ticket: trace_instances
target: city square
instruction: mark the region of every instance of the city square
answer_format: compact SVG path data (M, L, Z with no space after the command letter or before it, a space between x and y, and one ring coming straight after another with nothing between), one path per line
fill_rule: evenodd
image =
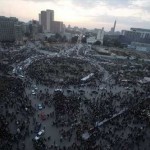
M1 79L1 86L5 83L8 87L2 87L3 92L1 104L2 113L1 114L1 118L2 122L1 127L4 142L2 146L6 149L60 149L117 149L121 146L121 149L135 149L143 147L146 149L149 147L148 141L149 133L149 105L149 83L144 81L144 77L149 76L149 63L133 59L117 59L111 60L106 57L97 59L97 57L91 57L89 48L85 45L80 44L73 47L70 54L70 49L53 56L52 52L42 53L46 51L36 49L32 54L36 53L36 57L28 57L22 62L10 62L15 64L12 73L12 77L8 76ZM11 59L12 60L15 55L13 55Z
M149 0L81 0L6 0L0 0L0 111L0 150L150 150L150 44L150 9Z

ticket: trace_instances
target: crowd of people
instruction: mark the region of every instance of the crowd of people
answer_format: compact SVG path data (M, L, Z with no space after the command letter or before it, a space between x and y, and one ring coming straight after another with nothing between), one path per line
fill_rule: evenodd
M1 119L0 124L0 149L4 149L8 150L13 149L15 148L14 145L16 145L16 150L17 149L19 149L19 147L20 143L24 148L26 144L22 144L26 136L27 137L29 134L29 130L30 116L33 116L34 112L35 114L35 109L32 107L31 102L27 96L25 94L24 88L25 90L24 84L21 80L14 77L11 77L1 76L0 81L0 98L1 96L0 104L1 108L0 119Z
M42 150L103 150L116 149L124 150L135 149L148 150L150 145L149 138L150 135L149 120L150 107L149 102L150 97L149 84L139 85L132 82L129 84L125 84L119 80L118 71L121 68L117 67L113 69L107 65L103 65L110 77L106 79L104 71L98 72L95 67L89 65L85 61L69 58L60 58L54 57L50 59L40 59L31 64L27 70L25 78L21 79L19 77L1 76L0 81L0 105L1 109L0 118L0 149L7 150L25 150L29 149ZM82 81L80 80L91 72L94 73L94 77L86 81ZM66 67L58 67L62 63ZM51 77L56 78L55 82ZM145 75L149 75L147 71ZM70 80L70 78L74 78L74 80ZM42 131L40 135L38 131ZM75 78L76 74L79 77ZM71 69L68 67L72 65ZM124 86L131 85L128 87ZM54 129L56 133L53 132Z
M54 57L52 58L43 59L38 60L34 63L31 64L27 70L27 74L33 79L40 83L48 85L49 84L54 84L58 83L63 85L68 84L66 85L73 84L78 84L80 83L82 78L90 74L91 72L94 73L97 78L100 78L102 74L103 73L98 72L96 68L95 67L90 65L87 61L84 61L73 58Z

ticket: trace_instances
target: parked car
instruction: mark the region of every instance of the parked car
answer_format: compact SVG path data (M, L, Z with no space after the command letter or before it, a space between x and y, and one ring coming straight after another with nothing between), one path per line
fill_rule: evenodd
M46 131L42 129L43 130L40 130L37 134L34 139L36 141L38 141L44 133Z
M44 109L43 108L42 104L38 104L38 109L40 110Z
M130 90L130 88L129 87L125 87L126 90Z
M40 136L44 134L45 130L43 129L39 131L37 135Z
M19 77L24 78L24 76L23 75L19 75Z
M38 87L35 85L33 85L33 88L36 90L38 90Z
M35 90L33 90L31 91L32 95L35 95L36 94Z

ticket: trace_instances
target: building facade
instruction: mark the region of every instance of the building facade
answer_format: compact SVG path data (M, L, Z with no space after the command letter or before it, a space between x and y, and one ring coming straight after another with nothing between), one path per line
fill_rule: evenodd
M22 41L23 39L23 35L24 35L23 31L23 27L21 23L16 24L14 25L15 35L15 41Z
M55 33L62 33L63 31L64 25L63 27L63 22L57 21L53 21L52 24L52 32Z
M47 29L47 22L46 11L41 11L41 14L39 14L39 20L40 24L42 27L43 31L46 31Z
M54 11L52 10L48 10L46 11L47 19L47 32L51 32L52 30L52 23L54 20Z
M40 11L42 12L39 14L39 22L42 27L43 31L46 32L51 32L52 30L52 23L54 20L54 11L52 10L48 10L44 11Z
M39 22L42 27L43 31L47 33L49 32L52 33L62 33L64 31L64 27L63 22L59 21L54 21L54 10L47 10L45 11L41 11L41 13L39 15Z
M0 16L0 42L11 42L15 41L15 39L17 32L15 35L15 25L18 21L18 19L13 17L8 18L3 16Z
M130 31L126 30L122 30L122 34L124 38L124 41L122 42L129 44L131 44L133 42L137 42L150 44L150 30L148 29L135 28L131 28Z
M97 41L100 41L103 46L104 33L104 28L103 28L99 30L97 36Z

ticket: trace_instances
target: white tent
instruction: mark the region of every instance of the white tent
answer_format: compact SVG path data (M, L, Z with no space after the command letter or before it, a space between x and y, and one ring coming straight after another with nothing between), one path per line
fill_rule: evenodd
M93 73L92 73L87 76L81 79L81 81L86 81L87 80L95 74Z
M144 83L149 83L150 81L150 77L144 77L143 79L139 81L139 82L143 84Z
M82 138L85 140L89 139L90 136L88 132L86 132L82 134Z

